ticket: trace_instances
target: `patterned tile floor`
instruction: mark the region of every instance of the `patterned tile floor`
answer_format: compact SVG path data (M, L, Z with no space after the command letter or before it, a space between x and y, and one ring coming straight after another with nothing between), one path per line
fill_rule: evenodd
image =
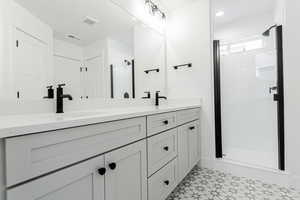
M300 200L300 192L299 192L292 188L286 188L273 184L267 184L262 182L262 181L250 179L243 177L239 177L229 174L218 171L206 169L195 167L191 172L166 200Z

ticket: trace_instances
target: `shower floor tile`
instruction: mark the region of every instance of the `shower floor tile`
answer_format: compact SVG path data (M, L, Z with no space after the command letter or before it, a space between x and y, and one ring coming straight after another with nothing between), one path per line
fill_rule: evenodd
M174 191L166 200L300 200L300 192L299 192L292 188L287 188L283 187L273 184L268 184L263 182L259 180L250 179L245 177L239 177L226 173L214 170L206 169L195 167L191 172Z

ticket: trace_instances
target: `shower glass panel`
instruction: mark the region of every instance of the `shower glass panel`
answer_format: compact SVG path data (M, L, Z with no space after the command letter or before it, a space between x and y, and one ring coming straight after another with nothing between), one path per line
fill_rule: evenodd
M276 169L278 166L278 148L277 125L277 104L272 95L276 92L277 78L276 54L275 39L275 32L271 32L270 37L265 37L257 34L244 39L225 41L224 39L220 44L220 71L222 130L223 158L247 164Z

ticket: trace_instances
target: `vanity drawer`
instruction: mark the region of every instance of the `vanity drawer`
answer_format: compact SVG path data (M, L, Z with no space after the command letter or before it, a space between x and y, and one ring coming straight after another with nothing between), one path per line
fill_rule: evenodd
M25 136L10 138L5 139L6 159L6 185L11 186L16 184L33 178L53 171L75 163L95 156L135 141L140 140L146 137L146 120L144 116L140 118L137 118L112 122L98 124L79 127L36 134Z
M197 109L191 109L179 111L176 112L176 116L177 124L179 125L196 120L200 118L200 108L195 108Z
M150 136L160 132L162 132L169 129L174 127L177 125L176 116L176 112L171 112L169 113L160 114L156 115L148 116L147 119L147 132L148 136Z
M177 156L177 129L173 129L171 130L163 133L152 137L147 139L148 145L148 175L150 176L161 168Z
M173 161L156 173L148 179L148 200L165 200L170 193L174 190L177 184L177 170L176 159L173 160Z

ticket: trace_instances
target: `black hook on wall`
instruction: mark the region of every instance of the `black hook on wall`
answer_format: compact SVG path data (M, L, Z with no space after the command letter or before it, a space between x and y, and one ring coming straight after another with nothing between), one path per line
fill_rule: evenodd
M186 63L188 64L176 65L178 66L173 66L175 70L179 69L181 67L186 67L191 68L192 67L192 63Z
M150 72L155 72L153 71L159 72L161 70L158 68L154 69L151 69L143 71L147 74Z

